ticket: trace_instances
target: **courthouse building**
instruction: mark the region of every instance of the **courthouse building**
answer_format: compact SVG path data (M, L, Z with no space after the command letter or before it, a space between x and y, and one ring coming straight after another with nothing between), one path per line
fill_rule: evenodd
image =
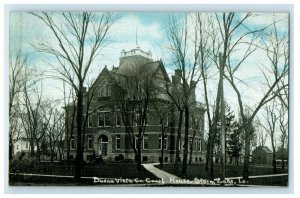
M126 76L126 68L138 67L142 67L153 75L162 86L166 83L175 86L181 83L181 71L177 69L170 79L167 73L162 60L154 61L150 52L145 52L138 47L128 51L122 50L118 68L114 67L110 70L105 66L91 87L86 93L85 100L85 115L89 114L86 124L84 138L84 151L83 155L85 160L88 160L90 155L94 153L101 155L103 159L115 161L120 159L131 160L135 160L135 154L133 148L136 144L131 142L129 136L126 132L119 106L115 99L113 76L120 75ZM164 152L163 162L174 162L176 148L178 117L178 111L167 94L161 93L157 100L163 105L167 104L170 111L166 116L165 121L166 129L163 138L162 136L160 120L149 103L150 110L147 116L147 122L143 139L141 146L141 155L143 163L150 162L159 162L162 149ZM192 153L191 162L204 162L205 158L205 154L203 138L204 128L204 116L205 110L201 104L196 101L195 89L193 89L190 100L190 118L189 141L189 160ZM76 130L68 143L70 147L70 155L75 159L76 153ZM180 155L179 160L182 161L183 157L184 129L184 119L183 121L181 135L179 139L179 147ZM94 93L88 108L87 104L92 91ZM133 127L135 132L137 132L137 122ZM136 117L141 116L137 114Z

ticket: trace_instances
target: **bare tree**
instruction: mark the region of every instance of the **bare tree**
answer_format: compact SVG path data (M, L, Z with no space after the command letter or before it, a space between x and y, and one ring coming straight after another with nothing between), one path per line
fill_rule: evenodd
M288 149L288 118L288 110L284 104L281 101L279 107L277 110L278 115L279 119L279 124L280 138L280 145L282 165L282 169L286 168L285 167L285 153L284 151L287 146Z
M165 91L169 97L173 104L172 109L174 113L174 118L173 123L174 121L174 127L177 126L176 138L175 149L176 147L175 156L175 169L178 170L178 165L180 157L181 143L181 134L183 121L184 105L183 107L184 101L184 99L182 89L180 83L181 80L175 70L175 75L171 85L171 83L166 82L166 87Z
M75 128L76 108L76 102L75 97L73 93L73 90L70 90L70 92L67 96L65 83L63 81L63 89L64 101L65 119L65 141L67 153L65 154L68 156L66 156L68 167L70 164L70 152L71 140L72 140Z
M26 64L27 62L28 56L24 55L21 50L19 50L14 57L14 55L10 50L9 59L9 111L9 120L10 124L9 129L9 157L10 161L13 157L14 143L19 138L20 134L20 114L19 116L20 110L20 100L23 89L24 80L26 80L26 77L24 76Z
M278 82L272 92L277 97L274 100L278 99L276 107L276 114L278 119L276 123L278 125L280 133L281 151L282 165L282 169L284 169L284 150L288 135L288 90L289 89L288 74L289 49L287 36L288 32L286 31L283 32L278 30L278 25L276 20L274 18L272 25L271 31L269 32L268 37L269 37L268 42L261 40L267 54L268 59L271 64L272 68L271 72L274 79L278 79ZM265 78L269 87L271 88L273 84L272 85L272 80L265 75ZM285 73L285 76L280 73Z
M276 138L277 124L278 116L276 112L276 104L274 100L273 101L266 105L265 108L266 113L265 118L266 122L266 126L264 126L265 129L269 135L271 143L272 149L272 159L273 173L276 173Z
M193 131L191 139L189 153L190 151L189 160L189 164L193 163L192 162L192 159L193 155L194 145L195 137L197 133L200 129L200 126L202 122L201 121L202 118L197 117L194 112L192 115L191 123L192 121L191 125L192 131ZM201 138L200 136L199 138ZM196 143L197 145L197 142Z
M204 101L208 123L208 137L206 147L206 163L205 167L208 174L208 178L212 180L214 179L213 158L215 141L217 129L217 119L219 116L219 109L220 97L220 81L219 79L216 98L213 101L214 104L211 103L209 98L213 96L209 92L209 81L214 76L213 72L215 68L214 66L219 65L211 60L215 60L215 57L217 57L217 52L214 50L220 46L214 46L219 44L216 28L214 24L214 20L212 15L208 14L203 14L197 13L197 20L196 31L198 31L201 36L199 39L199 49L200 56L199 65L201 72L201 77L204 94ZM214 110L210 107L214 105L216 107Z
M42 139L44 135L43 129L43 125L42 104L42 89L36 88L38 87L30 88L27 86L28 82L29 81L25 81L24 86L23 93L24 97L24 101L22 105L21 116L21 120L26 136L26 137L29 141L30 147L30 152L31 158L35 156L34 148L36 145L37 149L37 156L39 159L39 143L41 139Z
M169 128L170 123L171 119L170 114L171 105L167 102L159 101L154 102L153 106L154 110L154 116L155 114L158 119L161 127L161 144L159 145L161 149L160 162L160 166L163 166L164 159L165 143L164 139L166 138L166 132Z
M187 170L188 154L190 116L190 105L195 102L195 96L192 94L196 86L200 79L200 75L199 62L201 60L200 51L200 46L199 44L201 36L198 31L190 30L189 28L192 22L188 20L188 17L186 13L182 19L183 20L179 20L174 16L170 18L169 23L168 33L168 37L170 48L173 58L173 62L177 70L180 71L180 79L181 83L177 84L182 91L182 105L184 112L184 118L185 122L184 125L185 129L184 134L184 145L182 170L181 172L184 176ZM198 17L194 16L194 21L197 21ZM171 95L171 99L175 97Z
M257 131L257 142L259 146L265 146L268 135L269 134L265 132L265 128L264 127L259 119L257 119L254 121Z
M116 21L117 17L110 13L99 14L90 12L63 12L58 15L51 13L43 12L41 13L31 13L35 16L42 20L49 28L58 44L54 46L48 43L40 43L37 47L38 50L55 56L59 64L55 69L55 77L63 80L70 84L75 91L77 100L76 109L77 142L76 159L75 179L79 180L81 177L83 154L82 147L83 113L84 84L90 68L94 60L99 54L101 50L108 42L108 37L109 31L113 23Z
M46 139L47 139L49 143L50 153L50 157L52 164L55 156L55 159L57 159L57 154L59 153L61 157L62 152L61 145L62 147L61 142L65 128L64 116L64 112L59 111L55 106L57 106L57 104L50 101L47 106L45 110L45 118L49 124L47 128L46 129Z
M128 68L118 72L120 73L115 73L114 80L114 91L119 108L121 112L123 122L125 126L125 132L129 135L130 144L134 152L137 163L137 169L141 171L141 159L142 145L147 125L147 118L150 111L150 106L151 102L157 99L158 91L158 86L155 81L157 80L154 72L151 67L143 67L143 65L134 65ZM137 128L137 132L136 134L135 128Z
M251 17L251 13L247 13L242 17L238 16L234 13L224 13L222 14L216 14L216 18L219 25L222 41L222 50L220 58L221 59L220 63L226 66L226 72L225 77L228 81L237 95L238 102L242 123L243 128L245 133L245 156L243 174L243 179L248 180L249 175L248 166L249 168L250 146L250 126L258 111L268 102L274 98L275 94L273 93L279 83L281 78L287 74L288 69L288 65L286 64L283 65L283 69L279 70L279 65L272 66L272 71L278 74L276 78L268 79L269 87L258 101L258 103L248 117L245 113L245 105L244 105L242 96L237 83L242 81L235 75L238 70L244 61L257 49L257 45L254 44L262 34L267 27L262 28L257 30L252 30L246 26L245 21ZM246 49L244 50L244 54L236 64L231 61L231 56L238 46L247 43ZM246 42L243 40L247 38ZM239 30L242 33L238 33ZM267 75L264 73L265 77Z

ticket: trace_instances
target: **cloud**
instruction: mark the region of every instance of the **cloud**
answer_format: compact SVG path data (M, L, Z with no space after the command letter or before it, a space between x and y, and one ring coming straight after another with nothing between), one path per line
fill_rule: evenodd
M259 28L267 26L271 24L275 21L278 30L284 32L288 30L289 26L289 14L287 13L254 13L251 15L253 16L248 19L247 18L246 24L251 26Z
M138 17L135 13L120 13L123 15L112 27L110 35L110 42L95 60L91 69L89 79L96 78L106 64L109 68L119 65L119 60L121 49L129 50L136 47L136 32L138 45L145 51L151 50L154 60L162 58L167 68L168 73L173 73L173 66L170 57L170 53L165 47L167 43L165 28L159 20L145 23L142 18ZM31 44L43 41L47 41L55 44L53 35L45 25L39 19L28 13L11 13L10 24L10 43L16 50L19 45L23 46L24 50L29 52L32 57L31 62L46 70L49 66L44 62L47 61L57 64L54 59L43 53L39 53L33 49ZM260 82L263 78L261 71L258 65L269 66L269 64L266 60L266 54L258 50L250 56L240 68L237 74L238 78L248 83L248 86L242 83L238 85L242 93L246 104L253 107L257 102L263 92ZM247 24L256 27L272 23L273 15L278 22L278 26L281 31L286 31L288 23L288 14L284 13L279 14L267 13L255 13L253 17L248 20ZM226 100L230 102L234 107L237 104L236 95L229 84L225 82L225 94ZM45 88L48 95L56 95L56 97L61 97L56 91L59 84L47 80ZM216 78L210 81L210 85L209 89L212 94L212 99L217 89L218 75ZM243 46L241 46L239 51L236 51L234 57L238 59L243 56ZM203 97L203 93L201 88L197 88L197 97L200 101Z

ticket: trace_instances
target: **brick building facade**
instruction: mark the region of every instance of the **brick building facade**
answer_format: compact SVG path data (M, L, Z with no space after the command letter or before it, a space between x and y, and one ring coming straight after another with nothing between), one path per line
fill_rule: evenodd
M83 156L86 161L93 152L107 160L118 160L121 158L134 160L135 156L129 136L125 131L125 127L114 94L112 77L118 73L124 75L127 67L144 67L151 71L156 76L159 84L167 81L174 85L180 83L180 79L181 71L177 70L170 80L162 61L153 61L150 52L145 52L139 48L128 51L122 50L121 54L119 67L113 67L112 71L106 67L102 70L93 85L86 94L85 101L85 115L88 115L84 137L84 151ZM141 147L142 153L142 162L158 162L161 158L161 150L164 149L164 162L174 162L175 156L177 133L177 112L175 107L167 95L162 93L159 97L160 104L166 106L171 110L166 117L165 128L166 126L165 136L162 138L161 125L154 109L150 107L147 117L147 123L144 136ZM191 95L191 118L189 142L189 155L191 154L190 150L191 146L193 149L191 162L200 162L205 160L205 155L203 138L204 124L204 109L200 104L196 102L195 89ZM70 155L76 157L76 132L74 132L69 143L70 147ZM183 158L183 153L184 127L182 127L181 140L179 145L180 155L181 162ZM137 122L132 129L137 133ZM94 96L89 100L92 92ZM162 141L164 141L164 148L162 148ZM87 108L88 101L90 101L89 107Z

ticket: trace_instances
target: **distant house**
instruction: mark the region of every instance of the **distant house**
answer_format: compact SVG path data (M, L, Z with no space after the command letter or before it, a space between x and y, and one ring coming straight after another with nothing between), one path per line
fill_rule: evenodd
M29 139L25 138L21 138L17 140L16 140L14 144L14 156L15 156L19 153L23 152L28 153L30 152L30 143ZM36 151L36 145L34 148L34 151Z
M252 155L252 162L255 164L272 164L272 156L273 152L266 146L258 146L257 148L253 150Z

